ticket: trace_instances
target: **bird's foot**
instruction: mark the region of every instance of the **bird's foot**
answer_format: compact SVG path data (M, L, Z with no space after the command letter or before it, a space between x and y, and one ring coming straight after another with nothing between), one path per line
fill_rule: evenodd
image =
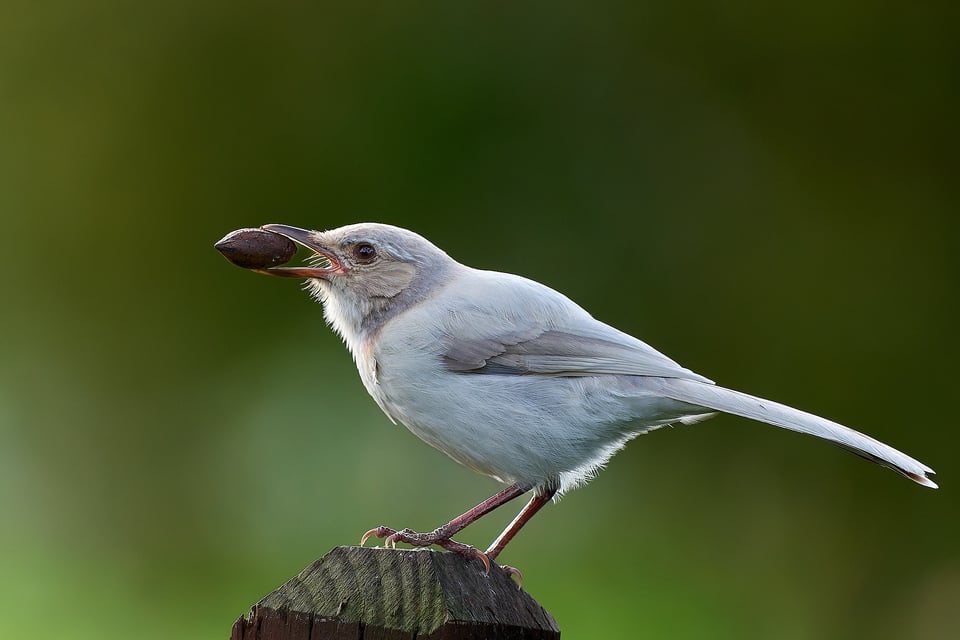
M486 554L471 546L454 541L448 536L444 535L442 528L428 533L419 533L407 528L399 531L387 527L381 526L365 532L360 541L360 547L371 537L384 538L384 547L394 548L398 542L420 547L435 545L459 554L469 559L480 559L484 565L486 574L490 571L490 562Z

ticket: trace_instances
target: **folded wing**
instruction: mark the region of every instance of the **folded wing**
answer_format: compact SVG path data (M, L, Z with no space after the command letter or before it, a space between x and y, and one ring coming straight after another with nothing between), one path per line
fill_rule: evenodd
M443 357L447 367L452 371L486 374L540 375L559 376L630 375L685 378L705 382L710 380L682 367L645 344L638 345L618 343L600 337L552 329L531 336L514 333L469 340L451 340Z

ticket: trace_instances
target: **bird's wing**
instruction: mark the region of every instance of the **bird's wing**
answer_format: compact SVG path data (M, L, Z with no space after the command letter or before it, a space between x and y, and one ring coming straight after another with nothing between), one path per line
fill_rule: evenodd
M612 375L632 375L685 378L701 381L708 380L679 365L653 349L615 342L603 338L562 330L553 329L541 331L535 335L519 337L515 331L473 339L451 339L443 358L447 368L452 371L489 374L573 376Z
M632 375L690 379L706 383L711 381L683 367L647 344L595 319L570 300L551 290L530 281L523 281L522 285L505 288L505 295L484 296L485 305L458 305L458 312L444 322L443 360L448 370L465 373L484 374L564 376Z

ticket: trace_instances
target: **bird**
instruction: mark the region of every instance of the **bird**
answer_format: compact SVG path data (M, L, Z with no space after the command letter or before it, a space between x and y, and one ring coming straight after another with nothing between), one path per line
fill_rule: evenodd
M268 275L303 279L311 296L321 303L326 323L341 337L352 356L365 389L388 417L455 461L504 485L500 492L430 532L380 526L367 531L360 541L381 537L386 545L436 546L482 561L486 570L523 526L547 503L591 480L629 440L664 426L695 424L722 412L821 438L930 488L937 488L932 468L882 442L837 423L790 406L723 387L681 365L644 342L597 319L565 295L526 277L465 266L416 232L382 223L358 223L322 232L280 224L265 224L256 232L278 234L306 248L312 254L306 266L269 266L253 270ZM452 538L479 518L528 492L533 492L526 505L484 552ZM520 577L515 568L503 565L503 569Z

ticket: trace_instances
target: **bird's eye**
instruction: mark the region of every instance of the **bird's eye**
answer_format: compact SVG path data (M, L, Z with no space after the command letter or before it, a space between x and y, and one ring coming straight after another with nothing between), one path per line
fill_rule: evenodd
M353 248L353 253L358 262L365 263L371 263L377 256L377 251L373 245L363 242L365 243L359 243Z

